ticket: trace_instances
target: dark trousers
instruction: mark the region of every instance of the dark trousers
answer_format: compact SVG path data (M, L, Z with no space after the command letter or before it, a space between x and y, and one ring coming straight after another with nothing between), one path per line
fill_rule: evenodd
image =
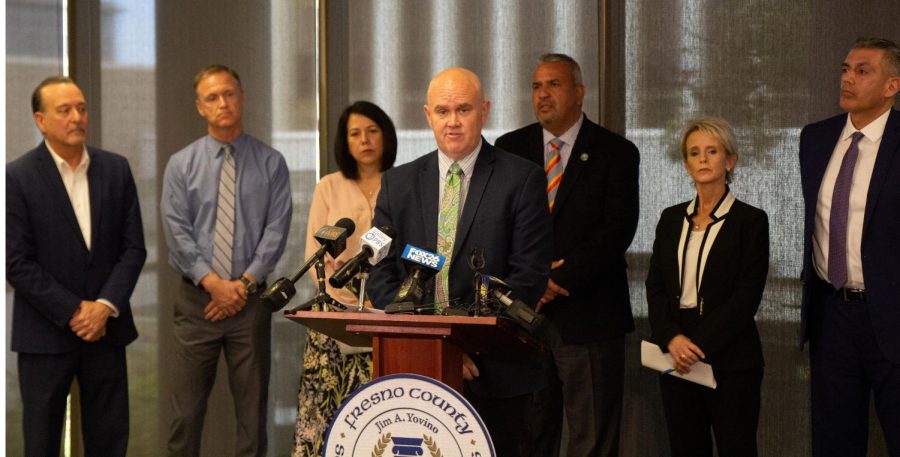
M624 335L601 341L577 344L566 343L553 328L547 338L553 357L552 379L548 395L550 401L544 419L544 427L553 432L544 432L560 438L563 412L568 426L566 457L617 457L618 453L624 392L625 346Z
M91 343L83 342L75 352L60 354L38 354L22 353L18 354L19 381L23 404L23 428L26 457L59 457L63 424L68 393L74 379L78 379L81 402L81 416L85 455L92 456L126 456L129 428L129 412L126 357L124 347L109 346L102 343Z
M499 457L545 457L559 455L558 440L548 439L542 418L546 415L545 410L548 406L548 392L545 388L535 392L507 398L493 398L476 395L469 389L465 389L465 396L479 415L488 430L495 448L495 455Z
M892 363L885 358L875 339L867 304L859 301L848 302L834 295L826 283L819 281L813 288L812 305L821 307L821 327L811 334L810 347L812 436L813 456L865 457L867 451L870 397L874 391L875 406L891 456L900 456L900 365Z
M170 456L199 456L204 417L207 409L207 402L215 380L220 353L224 353L229 375L229 385L236 411L237 427L235 434L235 455L240 457L265 456L267 447L267 405L270 364L271 313L259 300L259 293L249 296L246 307L234 316L217 322L205 320L203 311L210 299L208 294L186 282L180 282L180 297L175 306L174 332L176 339L175 351L172 355L172 370L173 391L171 399L173 407L173 420L169 431L168 452Z
M760 392L764 369L759 368L735 373L716 373L717 388L711 389L673 376L665 375L660 377L660 385L672 457L713 457L711 428L714 435L719 456L757 456L757 432L760 407Z

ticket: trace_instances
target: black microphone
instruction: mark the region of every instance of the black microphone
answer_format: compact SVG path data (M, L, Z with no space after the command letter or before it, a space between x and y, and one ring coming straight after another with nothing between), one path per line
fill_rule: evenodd
M265 305L269 306L273 313L284 307L296 293L294 285L316 262L323 258L325 253L329 253L335 259L346 247L346 238L355 231L355 224L350 218L342 218L336 222L334 226L324 226L318 230L314 236L321 246L290 279L286 278L281 278L273 283L266 291L261 294L260 298Z
M433 309L433 305L421 306L425 294L424 283L438 272L445 263L445 256L439 255L411 245L407 245L401 257L407 267L409 275L403 282L392 303L385 308L385 313L402 313L411 311L420 312L425 309Z
M499 278L487 276L484 281L499 286L491 290L491 294L503 305L502 310L505 315L509 317L528 333L534 336L541 338L545 336L546 330L544 323L544 317L539 314L519 299L514 299L509 296L509 286Z
M370 266L375 265L386 257L389 251L392 240L396 235L392 228L386 226L379 228L374 227L361 236L360 252L343 265L328 279L332 287L339 288L343 287L362 270L366 269Z

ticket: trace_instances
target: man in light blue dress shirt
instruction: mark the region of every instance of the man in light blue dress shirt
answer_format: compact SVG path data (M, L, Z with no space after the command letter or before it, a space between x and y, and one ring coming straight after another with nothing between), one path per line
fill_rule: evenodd
M199 456L207 400L214 383L219 355L224 353L229 375L230 388L235 404L237 422L235 456L266 456L266 426L270 355L271 316L258 298L266 278L273 270L285 247L291 216L291 196L286 162L279 152L243 131L242 114L244 95L237 72L220 65L213 65L200 71L194 81L197 111L207 121L208 133L171 157L165 171L161 205L164 231L169 249L169 264L183 276L174 313L175 352L173 357L173 417L168 436L168 454L174 456ZM221 214L220 177L228 169L233 195L230 200L228 224L217 223L217 215ZM222 243L215 233L224 226L228 228L227 254L222 261Z

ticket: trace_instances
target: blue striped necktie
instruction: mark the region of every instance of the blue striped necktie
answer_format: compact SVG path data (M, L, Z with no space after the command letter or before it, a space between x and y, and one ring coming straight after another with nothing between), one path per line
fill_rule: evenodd
M214 238L213 269L222 279L228 280L232 279L232 260L235 220L236 172L235 161L231 144L226 144L222 146L224 157L220 177Z

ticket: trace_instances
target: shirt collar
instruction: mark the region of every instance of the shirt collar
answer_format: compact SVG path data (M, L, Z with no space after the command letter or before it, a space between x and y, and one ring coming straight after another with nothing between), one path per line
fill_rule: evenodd
M568 130L558 137L567 145L573 147L584 120L584 116L583 112L576 122ZM543 143L545 146L553 139L557 137L547 130L542 128L543 134Z
M456 161L462 170L465 177L471 177L475 163L482 147L482 142L479 143L475 150L460 160ZM445 177L450 167L455 162L439 149L438 150L439 172L442 179Z
M856 129L853 125L849 115L848 116L840 138L842 141L850 139L850 138L854 132L859 131L863 133L866 139L875 142L879 141L883 135L891 110L890 108L888 110L865 127L861 129Z
M57 167L61 172L65 170L72 170L64 159L60 157L46 140L44 142L52 157ZM79 163L76 167L75 172L86 171L90 162L90 157L85 146L83 146L81 161Z
M246 134L242 133L232 141L227 143L219 140L207 134L207 141L208 149L214 152L215 157L219 157L223 152L223 147L226 143L231 145L233 154L237 157L242 149Z

